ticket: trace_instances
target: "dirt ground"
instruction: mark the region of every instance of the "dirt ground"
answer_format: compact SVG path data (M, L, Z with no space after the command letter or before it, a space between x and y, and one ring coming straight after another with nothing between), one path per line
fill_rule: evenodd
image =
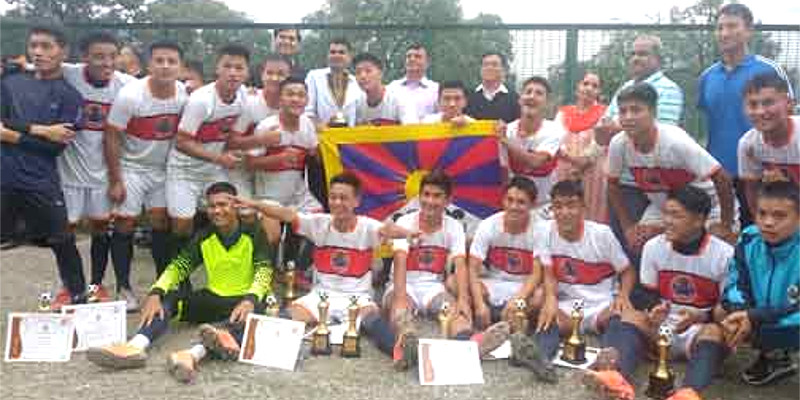
M311 398L334 400L373 399L497 399L582 400L597 397L581 384L580 374L567 370L559 370L560 380L555 386L537 383L529 371L509 366L505 361L483 362L485 384L469 386L425 387L419 385L415 370L405 373L394 372L390 361L365 340L362 345L362 358L345 360L337 355L326 357L311 357L305 347L296 371L288 372L238 363L215 361L205 362L196 382L190 385L177 384L165 371L164 360L169 352L186 347L193 337L195 326L176 324L171 332L151 349L147 367L139 370L119 371L103 370L88 362L82 354L74 354L71 361L64 363L2 363L0 379L0 399L179 399L288 399ZM0 252L0 309L3 315L0 330L4 346L7 327L6 315L11 311L35 311L38 293L58 283L53 256L48 249L22 247ZM747 351L730 358L726 363L723 376L704 394L707 399L741 400L780 399L798 399L800 378L796 376L764 388L753 388L740 382L737 375L748 363L753 353ZM138 295L144 294L154 277L154 269L147 249L137 249L132 277ZM638 398L644 398L648 365L640 368L636 382ZM84 264L88 264L88 241L81 241L80 246L84 259ZM129 332L133 331L137 321L137 315L130 315L128 321ZM105 283L113 288L113 272L110 266ZM684 367L679 363L675 365L680 379Z

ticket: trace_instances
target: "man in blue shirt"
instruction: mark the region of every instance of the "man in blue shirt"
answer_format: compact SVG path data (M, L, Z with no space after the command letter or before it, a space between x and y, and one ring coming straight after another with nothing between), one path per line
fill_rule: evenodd
M757 55L749 54L748 44L753 32L753 14L744 4L731 3L720 8L715 32L721 54L721 59L709 67L701 74L698 84L698 106L703 112L708 124L708 140L707 149L722 165L730 176L738 178L737 145L743 134L753 128L743 109L744 88L747 82L756 75L771 72L786 80L790 87L789 91L790 99L794 97L788 77L781 67L774 61ZM740 183L736 178L735 183L741 207L742 226L746 226L752 221Z
M19 217L23 218L29 231L46 242L55 254L60 277L65 287L56 296L53 307L58 310L62 305L84 301L85 283L81 259L76 247L74 234L68 232L66 210L55 160L75 136L74 124L78 121L82 99L81 94L63 79L61 65L67 55L66 38L63 32L51 26L31 28L27 40L27 51L35 67L33 74L21 73L4 78L0 84L0 117L2 121L2 151L0 155L2 170L0 182L2 226L0 230L5 238L12 232Z

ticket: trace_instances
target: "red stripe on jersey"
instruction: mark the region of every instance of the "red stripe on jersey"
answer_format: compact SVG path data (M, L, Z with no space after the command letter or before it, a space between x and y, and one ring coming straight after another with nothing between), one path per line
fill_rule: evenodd
M315 247L313 254L313 258L314 264L318 272L322 273L331 274L347 277L361 277L371 270L371 266L373 258L373 249L360 250L331 246Z
M510 168L515 174L519 174L527 176L540 177L547 177L556 169L558 162L557 157L551 156L547 162L537 168L530 168L523 162L515 157L511 156L509 164Z
M779 163L763 162L763 171L775 170L779 170L785 177L789 179L795 183L800 183L800 164L789 164Z
M111 104L104 103L87 100L84 100L82 105L81 116L79 123L79 128L84 130L99 131L104 131L107 116L111 107Z
M611 264L607 262L590 262L567 256L553 255L552 260L553 263L552 268L558 281L568 284L595 285L609 278L614 276L616 272Z
M202 143L217 142L226 141L230 132L239 115L232 115L212 121L202 123L195 134L195 138Z
M678 168L642 167L632 167L630 168L638 187L645 192L664 192L684 186L689 183L693 182L696 178L694 174L684 169Z
M126 134L145 140L167 140L172 139L175 135L180 116L177 114L158 114L158 115L138 117L134 117L130 119L126 128Z
M275 172L291 170L304 171L305 169L305 161L309 150L300 146L272 146L267 149L266 154L268 156L277 155L289 149L293 149L303 154L300 162L294 164L286 163L285 162L278 165L265 168L265 171Z
M408 253L406 269L409 271L413 271L430 272L436 274L440 274L444 272L447 261L448 253L447 249L436 246L421 246L417 247L412 247Z
M533 267L534 255L532 251L521 249L505 247L496 247L492 246L489 250L487 259L491 267L501 270L509 274L516 275L527 275L533 272Z
M658 282L659 292L662 298L666 299L678 304L690 306L698 308L709 308L714 306L719 300L719 283L707 277L689 273L684 271L660 270L658 273Z

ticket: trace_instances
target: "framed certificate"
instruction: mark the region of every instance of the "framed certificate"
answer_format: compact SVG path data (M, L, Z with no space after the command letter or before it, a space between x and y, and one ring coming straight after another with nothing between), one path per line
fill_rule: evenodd
M97 347L124 342L126 338L126 330L127 314L125 301L108 302L63 306L62 313L74 316L75 338L73 345L73 351L84 351L91 347Z
M74 334L73 316L65 314L43 313L10 313L8 317L8 329L6 340L5 362L65 362L70 360Z
M305 323L298 321L269 317L250 313L246 323L243 341L239 357L239 361L246 363L293 371L296 364L303 338Z

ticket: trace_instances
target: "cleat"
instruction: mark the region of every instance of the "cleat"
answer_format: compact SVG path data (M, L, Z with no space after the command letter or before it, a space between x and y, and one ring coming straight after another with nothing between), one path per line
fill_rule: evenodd
M99 366L112 369L124 369L141 368L145 366L147 358L146 352L142 349L133 346L127 343L118 344L88 349L86 354L87 360Z
M584 383L592 389L598 392L607 399L612 400L634 400L634 390L631 385L620 372L613 370L604 370L600 371L586 370L584 377Z
M508 339L510 335L510 324L506 321L502 321L492 325L482 333L480 341L478 342L479 348L479 352L481 359L485 359L490 353L505 343Z
M209 324L203 324L199 327L198 334L204 347L212 354L224 360L234 361L237 360L240 352L240 346L236 341L229 331L221 328L217 328Z
M540 381L548 383L557 383L558 377L555 367L539 349L533 338L521 333L515 333L510 335L511 344L512 348L510 361L511 365L524 367L531 370L536 378Z
M184 351L172 352L167 358L167 367L168 371L174 378L180 382L188 384L193 382L196 376L197 368L197 364L195 360L188 350L182 350Z

